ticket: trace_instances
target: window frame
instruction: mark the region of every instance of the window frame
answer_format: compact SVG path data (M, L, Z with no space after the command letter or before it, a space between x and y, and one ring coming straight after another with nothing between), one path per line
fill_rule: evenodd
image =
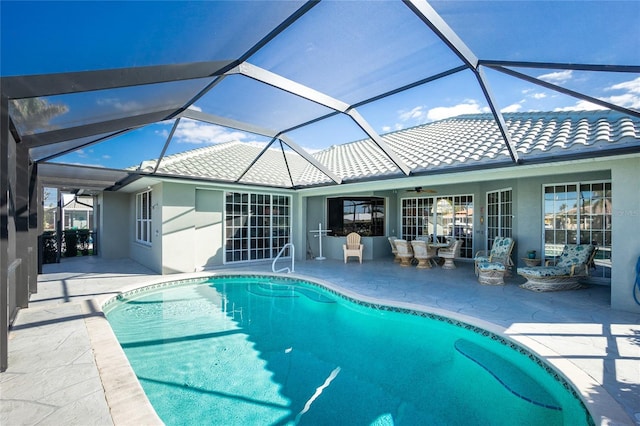
M152 219L152 212L153 208L152 201L152 190L150 189L136 194L135 203L136 216L135 221L135 241L140 244L151 246L153 242L152 229L153 220Z
M223 216L224 228L223 263L238 263L274 259L285 245L291 242L292 224L292 197L289 195L266 193L230 191L225 191ZM285 258L290 257L290 251L288 247L283 254Z
M331 235L336 236L345 236L352 232L355 232L362 236L369 237L382 237L386 235L387 200L385 197L367 196L343 196L341 197L327 197L326 201L327 229L331 231ZM363 229L356 229L356 219L351 227L345 227L344 218L347 210L354 215L354 220L357 214L357 202L363 207L368 200L370 207L369 212L382 212L382 216L376 219L372 213L371 216ZM353 206L347 206L344 202L354 202Z

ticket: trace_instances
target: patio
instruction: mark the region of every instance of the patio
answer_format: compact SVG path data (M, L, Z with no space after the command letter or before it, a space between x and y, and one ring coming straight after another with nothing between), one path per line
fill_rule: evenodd
M640 420L640 350L640 315L612 310L609 305L609 288L598 286L571 292L537 293L520 289L521 277L508 278L505 286L480 286L473 273L473 263L459 262L455 270L403 268L390 260L360 263L325 260L297 262L295 273L327 282L367 298L389 300L391 304L424 308L430 311L469 321L497 332L502 331L544 356L574 382L588 401L597 424L637 424ZM122 290L154 282L172 280L201 274L158 276L131 260L108 261L92 258L65 259L61 264L45 265L45 273L39 277L39 293L32 295L30 308L21 310L10 334L9 369L0 378L1 409L0 423L9 425L108 424L150 424L159 423L140 389L99 309L103 301ZM207 271L215 273L252 271L265 274L272 270L269 263Z

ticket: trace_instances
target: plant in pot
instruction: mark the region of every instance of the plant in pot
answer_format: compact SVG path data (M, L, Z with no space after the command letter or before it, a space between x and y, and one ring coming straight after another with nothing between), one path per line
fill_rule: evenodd
M530 250L528 251L527 252L527 257L530 259L535 259L536 257L536 250Z

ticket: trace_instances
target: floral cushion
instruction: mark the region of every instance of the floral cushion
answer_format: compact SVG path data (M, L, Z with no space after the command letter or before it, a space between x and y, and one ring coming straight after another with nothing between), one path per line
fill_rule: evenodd
M488 262L491 260L489 256L477 256L476 255L475 260L477 263Z
M481 271L488 271L492 270L499 271L505 271L505 267L503 263L494 262L490 262L484 261L486 262L480 262L478 265L478 269Z
M562 253L560 256L556 266L566 266L570 267L573 265L580 265L585 264L588 260L594 249L594 246L590 244L585 244L581 245L565 245Z
M518 275L537 277L554 277L571 276L571 266L540 266L538 267L526 267L518 268L517 271Z
M491 256L493 259L498 258L504 258L507 256L511 246L513 242L513 239L509 237L497 237L494 241L493 246L491 250Z

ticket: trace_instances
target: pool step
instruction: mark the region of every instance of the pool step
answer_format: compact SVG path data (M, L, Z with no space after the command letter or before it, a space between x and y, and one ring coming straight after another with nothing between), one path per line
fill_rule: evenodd
M458 339L454 344L455 349L460 353L474 362L483 368L488 372L500 383L513 394L522 399L536 405L549 409L562 411L562 407L559 406L554 397L550 394L535 380L506 359L483 347L465 339Z
M249 283L248 290L251 293L258 296L274 297L297 298L301 294L314 301L320 303L335 303L335 300L323 294L312 289L291 285L272 283L259 282L255 283Z

